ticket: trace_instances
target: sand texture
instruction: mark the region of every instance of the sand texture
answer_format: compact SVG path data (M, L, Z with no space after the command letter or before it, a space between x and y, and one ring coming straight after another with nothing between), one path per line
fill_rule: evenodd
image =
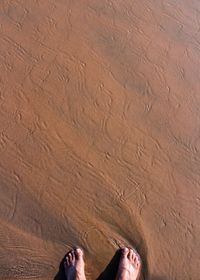
M25 279L44 280L56 278L61 260L68 249L75 245L82 247L85 251L87 280L97 278L120 245L136 246L144 261L144 278L154 280L200 280L200 87L200 0L0 0L0 276L0 280Z

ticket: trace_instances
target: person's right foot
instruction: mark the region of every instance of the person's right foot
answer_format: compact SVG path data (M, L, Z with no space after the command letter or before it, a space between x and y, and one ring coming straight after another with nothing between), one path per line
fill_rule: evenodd
M86 280L84 268L83 251L79 248L77 248L77 249L69 251L66 256L66 260L64 262L64 267L66 280Z
M116 280L137 280L139 276L141 268L141 261L140 257L136 251L132 249L124 248L122 250L122 254L120 259L119 266L117 274Z

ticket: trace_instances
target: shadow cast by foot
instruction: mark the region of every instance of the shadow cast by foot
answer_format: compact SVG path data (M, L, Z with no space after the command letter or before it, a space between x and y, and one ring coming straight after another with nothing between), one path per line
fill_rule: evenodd
M64 262L66 258L66 255L65 255L60 263L59 267L59 271L58 272L54 278L54 280L66 280L65 275L64 266Z
M122 251L120 248L119 250L117 250L110 262L105 269L99 276L96 280L114 280L116 277L118 269L120 259Z

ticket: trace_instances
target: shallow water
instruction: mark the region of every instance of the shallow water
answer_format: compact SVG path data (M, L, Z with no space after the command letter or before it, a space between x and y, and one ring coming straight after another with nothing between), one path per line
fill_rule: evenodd
M78 1L62 0L57 1L21 0L2 0L0 4L0 198L0 279L54 279L64 254L71 246L78 245L84 249L88 279L97 277L121 245L136 246L144 261L144 272L146 279L159 280L187 279L198 280L200 260L200 227L199 223L200 205L200 84L200 2L196 0L134 0L101 1L83 0Z

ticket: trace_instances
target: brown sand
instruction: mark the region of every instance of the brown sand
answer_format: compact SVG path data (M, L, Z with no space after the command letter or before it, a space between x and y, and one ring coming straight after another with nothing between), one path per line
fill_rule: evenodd
M200 260L200 81L200 0L78 0L0 0L0 7L0 200L0 279L54 279L63 255L73 245L83 246L86 256L88 278L98 276L121 243L136 246L145 260L149 279L158 280L200 280Z

